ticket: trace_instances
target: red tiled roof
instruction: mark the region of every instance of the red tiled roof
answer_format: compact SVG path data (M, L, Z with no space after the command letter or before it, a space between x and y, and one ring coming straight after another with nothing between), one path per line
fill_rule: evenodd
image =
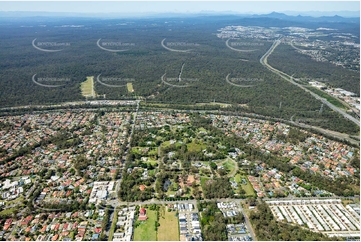
M140 210L140 214L143 215L146 213L146 209L145 208L141 208Z
M66 222L63 227L63 231L66 231L68 227L68 224Z
M3 230L6 230L4 231L8 230L11 225L12 224L6 224L8 225L4 225Z
M61 224L57 223L54 229L56 231L59 229L60 225Z
M56 241L58 239L59 235L57 234L52 237L52 241Z
M45 232L45 231L47 227L47 225L44 225L42 229L40 231L41 233Z

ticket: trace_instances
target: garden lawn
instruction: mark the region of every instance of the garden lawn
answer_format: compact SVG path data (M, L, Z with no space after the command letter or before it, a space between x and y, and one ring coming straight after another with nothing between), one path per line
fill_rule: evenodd
M155 223L157 220L156 211L153 211L149 209L148 208L146 214L148 218L146 221L141 221L139 226L134 229L134 240L137 241L156 241L157 234L156 233L155 227Z
M235 182L240 183L242 179L240 174L237 174L234 178Z
M255 194L255 193L252 186L246 177L241 177L241 179L244 178L246 179L247 183L246 185L243 184L241 185L242 187L246 192L246 196L254 196Z

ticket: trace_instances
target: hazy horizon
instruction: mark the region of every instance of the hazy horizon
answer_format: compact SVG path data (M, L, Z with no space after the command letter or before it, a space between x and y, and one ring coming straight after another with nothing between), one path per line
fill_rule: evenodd
M232 2L223 2L205 1L189 2L169 1L165 2L151 1L144 2L139 1L129 2L122 1L116 2L88 2L84 1L78 2L34 2L30 1L22 2L10 2L2 1L0 7L0 12L13 12L42 13L73 14L78 13L83 15L92 14L121 14L125 15L164 14L168 13L187 14L212 13L223 13L227 12L239 14L265 14L273 12L279 12L291 15L296 15L300 13L305 13L311 16L317 16L321 13L328 16L340 13L356 17L359 16L360 7L360 3L355 1L316 1L318 2L296 1L281 2L277 1L264 1L250 2L246 1Z

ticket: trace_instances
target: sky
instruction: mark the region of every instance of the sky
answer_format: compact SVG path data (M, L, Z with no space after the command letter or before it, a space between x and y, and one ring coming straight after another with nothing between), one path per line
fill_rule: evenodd
M87 13L164 13L168 12L187 13L194 13L204 11L213 11L217 12L230 11L242 13L269 13L274 11L278 12L295 11L299 12L316 11L332 12L337 11L360 11L360 1L281 1L232 1L228 2L212 1L130 1L132 2L124 1L100 2L94 1L66 1L60 2L56 1L44 1L40 2L30 1L0 1L0 11L23 11L56 12Z

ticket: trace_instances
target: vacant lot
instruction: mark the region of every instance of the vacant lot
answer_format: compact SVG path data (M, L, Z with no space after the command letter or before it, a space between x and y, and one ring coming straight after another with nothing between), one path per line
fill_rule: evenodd
M155 241L157 236L155 228L155 222L157 221L156 212L149 209L148 208L146 213L148 218L146 221L139 221L135 222L141 224L135 228L134 231L134 240L137 241Z
M160 210L160 220L159 218L160 227L158 227L158 232L157 236L159 241L179 241L179 237L178 218L174 215L176 215L176 212L168 212L166 208L163 206Z
M88 76L86 80L87 81L82 82L81 85L81 92L84 97L95 97L94 84L94 77L92 76Z

